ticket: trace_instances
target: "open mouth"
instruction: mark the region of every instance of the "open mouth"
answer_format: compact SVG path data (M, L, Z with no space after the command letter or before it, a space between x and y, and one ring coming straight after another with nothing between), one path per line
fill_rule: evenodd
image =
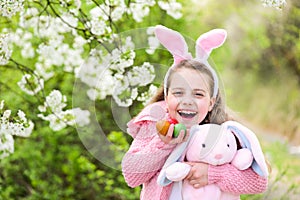
M198 113L194 111L183 110L179 110L178 113L181 117L186 118L192 118Z

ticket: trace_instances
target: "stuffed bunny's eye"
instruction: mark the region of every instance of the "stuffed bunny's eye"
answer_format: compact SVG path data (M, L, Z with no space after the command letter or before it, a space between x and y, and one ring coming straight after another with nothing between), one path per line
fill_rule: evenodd
M203 143L202 146L204 148L207 146Z

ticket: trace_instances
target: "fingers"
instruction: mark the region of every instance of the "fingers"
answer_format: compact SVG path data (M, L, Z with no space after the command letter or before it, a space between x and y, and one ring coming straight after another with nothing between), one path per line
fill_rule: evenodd
M196 187L196 189L207 185L207 183L203 180L193 180L189 181L189 184L193 186L195 189Z
M183 130L181 130L177 138L179 141L183 141L185 136L185 131Z
M185 180L186 180L195 188L199 188L204 186L208 184L208 175L207 177L208 171L208 164L204 163L200 163L186 162L188 164L192 166L190 171L188 175L186 176Z
M174 124L170 124L166 137L172 139L174 128Z
M190 134L189 129L187 129L185 134L183 142L186 142L188 139Z

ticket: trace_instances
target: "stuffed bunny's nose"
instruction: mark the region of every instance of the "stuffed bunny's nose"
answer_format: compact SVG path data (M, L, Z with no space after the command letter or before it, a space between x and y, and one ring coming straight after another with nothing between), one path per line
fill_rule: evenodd
M223 157L222 154L216 154L215 157L215 159L219 160L220 159Z

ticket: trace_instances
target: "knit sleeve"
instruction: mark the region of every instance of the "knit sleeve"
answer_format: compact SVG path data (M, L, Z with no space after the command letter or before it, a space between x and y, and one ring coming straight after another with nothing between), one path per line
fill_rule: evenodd
M217 184L220 188L223 191L235 194L255 194L264 192L267 188L268 181L266 177L262 177L257 174L250 168L241 171L236 168L230 164L226 164L218 166L209 165L208 172L208 184Z
M135 187L144 183L148 181L159 171L160 171L165 161L173 149L174 149L175 145L165 144L159 137L157 133L154 121L144 121L140 127L137 134L132 143L128 151L123 158L122 163L122 170L125 180L130 187Z

